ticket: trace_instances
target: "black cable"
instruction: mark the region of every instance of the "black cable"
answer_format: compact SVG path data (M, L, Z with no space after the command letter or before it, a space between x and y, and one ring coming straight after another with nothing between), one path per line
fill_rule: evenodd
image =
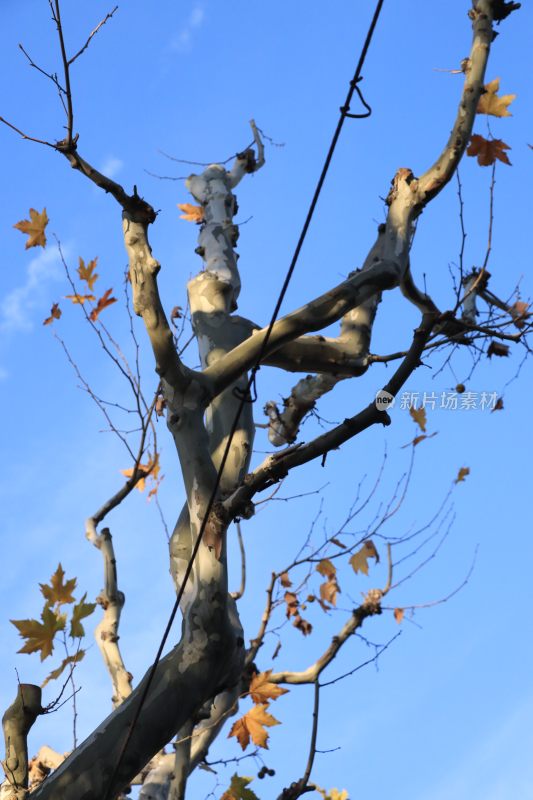
M136 711L115 765L104 800L110 800L110 794L113 782L121 764L139 718L177 612L198 551L200 546L207 522L215 501L235 433L244 407L250 400L251 390L255 385L256 376L265 353L276 320L293 274L329 168L346 117L358 118L357 114L352 116L349 111L354 92L358 94L367 110L363 117L369 116L372 111L363 99L357 85L361 78L361 72L383 4L384 0L378 0L356 68L344 105L340 109L340 116L303 226L259 353L255 363L251 370L246 389L242 391L238 408L227 441L210 498L175 601L155 658L151 668Z

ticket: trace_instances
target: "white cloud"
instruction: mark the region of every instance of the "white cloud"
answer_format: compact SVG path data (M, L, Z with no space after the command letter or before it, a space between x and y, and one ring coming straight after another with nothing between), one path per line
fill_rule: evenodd
M124 165L124 162L118 158L113 156L109 156L103 163L100 168L100 172L109 178L113 178L120 172Z
M181 53L189 52L192 46L193 32L201 26L205 19L205 11L201 5L196 5L193 8L185 24L173 39L171 43L171 48Z
M51 246L32 259L28 265L24 284L12 290L0 300L0 332L7 333L32 330L33 325L33 310L42 304L46 293L45 288L48 282L58 280L62 275L60 254L57 246ZM65 247L62 251L65 255Z

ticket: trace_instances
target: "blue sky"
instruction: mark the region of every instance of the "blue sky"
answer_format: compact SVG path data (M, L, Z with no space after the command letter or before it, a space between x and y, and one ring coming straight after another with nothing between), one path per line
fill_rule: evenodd
M472 472L452 493L454 524L438 556L391 597L392 606L426 603L445 596L463 581L478 547L474 571L463 590L445 604L418 611L399 628L389 611L362 631L373 642L384 643L401 629L401 635L378 662L324 692L319 747L335 751L317 757L315 780L320 785L344 787L354 796L393 796L399 800L496 800L533 793L530 591L531 535L529 514L531 431L527 414L532 385L529 362L513 382L522 356L482 361L466 388L504 396L504 411L428 411L429 431L439 435L418 446L409 491L399 514L389 524L393 536L431 519L462 465ZM185 281L199 269L195 226L178 219L177 203L191 200L182 181L157 181L147 171L180 178L193 168L164 159L161 150L183 159L216 162L248 144L250 117L282 147L267 146L265 168L239 185L241 313L263 323L268 320L292 253L374 7L368 2L309 3L271 4L160 1L150 13L141 0L129 0L99 34L74 71L75 123L82 155L130 189L134 183L160 213L150 238L162 266L160 285L167 309L185 304ZM22 680L40 682L48 670L37 658L14 654L21 642L8 620L39 614L38 583L47 580L59 561L93 598L101 588L101 562L83 536L83 520L117 489L128 460L118 441L100 432L104 421L82 392L56 340L40 323L69 290L52 236L47 250L24 250L22 235L11 227L32 208L45 208L70 266L98 255L102 282L120 292L126 263L117 204L70 170L53 151L23 141L2 127L3 180L0 221L4 266L0 300L0 385L4 421L4 475L0 488L4 535L1 708L7 708L16 690L15 666ZM288 310L330 287L362 262L384 213L382 200L399 165L421 173L438 153L451 128L462 78L439 70L456 68L469 49L468 2L457 0L438 8L421 0L387 0L364 70L364 93L374 112L370 120L347 122L283 310ZM269 573L291 559L323 504L319 524L331 531L341 524L364 474L363 493L377 476L386 447L387 463L376 500L355 524L363 531L408 467L414 426L406 411L396 407L391 428L366 432L321 465L308 465L282 488L283 497L325 487L320 495L271 504L246 525L250 586L241 610L248 637L257 629ZM519 281L524 299L531 295L531 268L525 241L532 211L528 187L531 90L525 55L530 53L531 8L525 7L502 23L489 63L488 80L500 76L502 93L517 93L510 119L493 121L492 132L510 145L511 167L497 165L493 246L489 267L492 291L507 298ZM137 493L108 520L115 539L121 584L127 597L121 632L126 664L138 680L153 657L173 601L162 529L155 508ZM46 0L2 2L0 114L37 137L60 139L64 119L52 86L26 64L16 44L20 41L43 67L59 69ZM453 304L449 265L457 262L460 240L456 187L453 183L423 214L412 252L413 272L442 309ZM306 689L283 696L272 710L283 725L273 729L265 763L276 768L276 777L251 784L264 799L298 776L305 765L310 698ZM94 387L106 397L123 397L124 387L71 307L56 326ZM489 172L468 158L463 165L468 266L483 262L487 238ZM79 672L80 735L88 733L109 710L109 683L94 645ZM305 641L294 628L285 629L277 667L302 668L318 654L345 617L312 609L315 632ZM402 298L388 296L381 306L372 349L386 353L406 345L419 318ZM386 379L387 369L377 366L361 379L340 385L319 407L325 420L339 420L364 406ZM171 525L184 498L172 446L159 424L163 472L160 501ZM100 0L83 6L64 0L66 37L74 50L110 8ZM469 357L436 374L443 358L411 377L409 391L448 392L469 373ZM70 709L41 720L32 734L33 748L45 742L62 752L70 748ZM342 574L342 609L385 578L383 565L364 578ZM295 377L260 370L257 419L263 402L287 394ZM331 670L332 677L367 659L372 650L356 639ZM124 314L118 303L104 313L116 335L125 337ZM202 772L190 794L200 798L213 788L214 776ZM210 758L238 756L236 745L221 739ZM145 385L152 386L150 354L144 346ZM320 428L312 419L302 431L306 439ZM233 770L220 771L219 797ZM258 772L250 760L238 768L243 775ZM268 449L263 431L258 431L256 450ZM474 131L485 133L485 120L478 118ZM266 669L273 644L258 663Z

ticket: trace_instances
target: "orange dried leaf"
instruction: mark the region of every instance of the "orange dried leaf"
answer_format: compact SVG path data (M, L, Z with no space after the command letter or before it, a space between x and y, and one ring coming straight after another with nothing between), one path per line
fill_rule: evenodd
M516 94L511 94L500 96L496 95L499 89L500 78L497 78L485 85L485 93L480 96L476 113L492 115L500 118L505 117L512 116L508 109L508 107L516 97Z
M323 576L328 577L335 576L337 569L329 559L323 559L316 565L316 571Z
M337 594L340 593L340 588L338 584L335 576L331 576L327 581L320 585L320 596L322 600L334 606L336 605Z
M525 321L531 314L529 311L529 304L525 302L521 301L516 301L510 308L509 310L514 322L515 326L519 328L523 327L525 325Z
M289 575L287 571L284 572L280 574L280 579L281 585L285 588L292 586L292 583L289 577Z
M269 705L263 704L261 705L254 705L245 715L235 722L230 731L228 738L235 736L244 751L252 739L253 743L265 749L268 749L267 741L269 736L268 731L265 729L281 723L266 711Z
M116 302L117 302L116 298L110 296L113 289L108 289L103 296L99 298L97 302L97 306L91 311L90 316L91 321L95 322L98 318L100 313L107 307Z
M399 625L403 621L404 615L405 612L403 608L395 608L393 613L396 621Z
M37 246L46 247L46 240L45 229L49 221L45 208L40 213L31 207L29 211L30 220L22 220L16 223L13 227L23 233L28 234L28 238L25 245L25 249Z
M178 204L179 209L184 212L179 218L183 219L187 221L192 221L196 223L201 223L204 219L204 210L202 206L198 206L188 203L184 203L182 204Z
M79 304L83 305L87 301L94 302L96 299L94 295L90 294L84 295L75 294L73 295L66 295L64 299L69 299L74 304Z
M255 704L264 704L271 700L275 700L280 696L288 692L288 690L269 681L272 670L260 673L254 675L250 683L249 692L252 699Z
M417 446L421 442L427 439L432 438L437 435L438 432L435 432L429 435L427 434L422 434L417 436L410 442L403 446L402 445L402 450L410 446Z
M43 325L48 325L52 323L54 319L60 319L62 313L59 307L59 303L53 303L52 308L51 306L50 316L43 321Z
M466 467L463 467L459 470L457 478L455 479L455 483L463 482L466 476L470 475L470 468Z
M497 159L506 164L512 165L505 151L511 149L506 143L499 139L493 139L487 140L482 136L477 134L473 134L466 151L467 156L477 156L478 164L482 166L491 166Z
M417 409L413 407L409 411L410 415L424 433L426 430L427 418L425 408Z
M299 604L296 594L287 591L284 595L284 599L286 603L286 614L287 618L296 614Z
M379 561L379 554L372 541L373 540L366 540L360 549L353 554L349 561L355 573L361 572L368 576L368 558L374 558L377 564Z
M301 631L304 636L310 635L313 629L313 625L303 618L301 616L299 613L296 613L295 618L293 622L294 627Z
M77 270L80 279L86 282L90 291L92 291L95 283L99 276L95 271L98 258L96 257L85 265L83 258L79 257L79 266Z
M42 593L48 605L52 606L57 604L58 605L74 603L75 599L72 594L78 580L74 578L64 581L65 574L60 562L57 568L50 580L50 584L39 584Z

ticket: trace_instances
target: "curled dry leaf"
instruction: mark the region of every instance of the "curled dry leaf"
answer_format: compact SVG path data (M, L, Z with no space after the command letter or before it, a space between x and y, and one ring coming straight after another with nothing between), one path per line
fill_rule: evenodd
M98 299L96 307L91 311L90 316L91 321L95 322L98 318L100 314L104 309L117 301L117 299L111 296L112 289L110 288L105 292L103 296Z
M292 586L292 583L289 577L289 575L287 571L285 571L279 575L281 585L285 588Z
M79 304L83 305L86 301L94 302L96 299L94 295L90 294L83 295L75 294L73 295L66 295L64 299L69 299L74 304Z
M425 434L417 435L412 441L401 447L404 449L410 446L417 446L421 442L427 439L433 438L439 432L435 432L429 435Z
M425 408L417 409L413 407L409 409L410 415L423 432L427 431L426 430L426 426L427 422L426 412Z
M403 621L404 615L405 612L403 608L395 608L393 613L396 621L399 625Z
M50 672L41 685L42 689L52 680L54 680L61 676L67 666L71 664L74 665L80 662L84 658L85 652L84 650L78 650L75 654L68 656L63 660L58 668Z
M60 319L62 314L61 310L58 303L53 303L52 308L51 306L50 316L43 321L43 325L51 325L54 319Z
M470 468L466 467L461 467L455 480L455 483L463 482L466 476L470 475Z
M487 355L490 359L494 355L501 357L508 357L510 349L508 345L502 343L497 341L491 341L487 351Z
M509 311L513 319L514 323L516 327L520 328L524 327L526 320L531 314L529 311L529 303L522 301L517 301L510 307Z

